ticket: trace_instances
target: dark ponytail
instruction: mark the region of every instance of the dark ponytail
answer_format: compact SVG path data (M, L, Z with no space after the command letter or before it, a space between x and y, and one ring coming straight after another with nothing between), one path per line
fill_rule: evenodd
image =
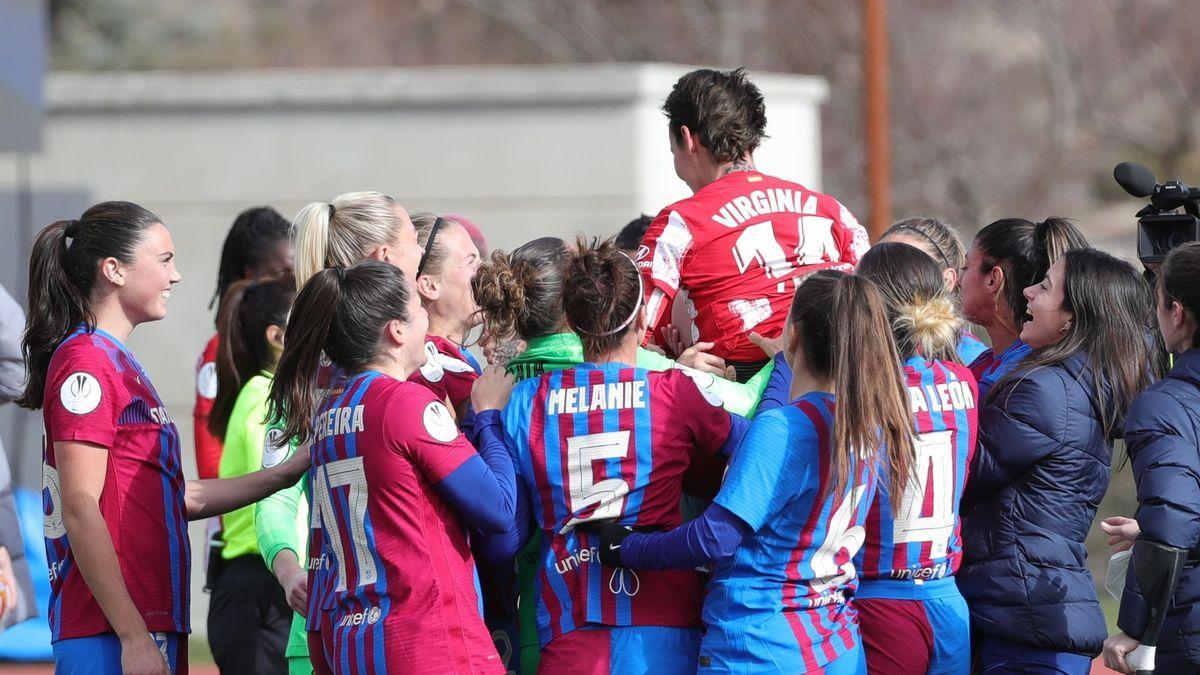
M827 496L843 493L856 462L863 461L875 468L881 453L886 455L886 476L889 485L908 485L915 463L914 434L907 393L883 300L874 283L865 278L834 271L821 271L809 276L796 290L789 318L799 335L805 361L811 372L833 379L836 404ZM899 508L904 490L890 490L893 508ZM864 368L869 365L872 375L864 378Z
M640 273L631 259L617 248L612 240L587 239L582 237L577 241L577 250L568 261L562 300L567 322L583 343L585 358L592 360L616 348L633 328L644 294Z
M216 361L218 380L218 388L207 423L210 432L223 442L230 417L242 388L255 375L274 366L271 348L266 336L266 330L271 326L286 328L289 310L295 296L294 279L290 276L284 277L237 281L230 286L224 295L218 320L219 348Z
M1173 249L1164 260L1158 274L1158 284L1167 302L1175 301L1179 303L1191 318L1193 322L1200 324L1200 242L1190 242ZM1192 337L1192 348L1200 347L1200 326Z
M351 374L361 371L379 355L383 327L391 320L411 321L407 308L413 290L398 267L382 262L366 261L349 268L332 268L319 271L307 281L296 297L289 321L287 340L273 379L269 400L268 423L283 424L285 440L303 443L308 439L316 404L314 383L323 352L338 367Z
M162 221L155 215L137 204L116 201L96 204L83 213L80 219L56 222L43 229L34 240L30 261L27 324L22 345L28 371L28 379L24 394L16 403L34 411L43 405L45 380L51 358L61 341L80 324L85 324L90 332L96 326L90 300L100 263L107 258L114 258L124 263L131 263L145 228Z
M210 309L217 304L219 318L222 299L231 285L238 280L259 275L260 269L270 257L272 245L289 240L290 223L272 207L263 206L246 209L236 217L223 243L218 272L217 285L209 304ZM290 274L290 270L272 270L275 274Z
M1027 302L1024 296L1024 289L1041 281L1052 264L1068 250L1089 247L1086 238L1068 219L1052 217L1038 223L1016 218L1002 219L985 226L975 238L975 243L982 255L981 272L986 273L999 266L1005 273L1002 294L1011 313L1010 326L1019 334L1026 320Z

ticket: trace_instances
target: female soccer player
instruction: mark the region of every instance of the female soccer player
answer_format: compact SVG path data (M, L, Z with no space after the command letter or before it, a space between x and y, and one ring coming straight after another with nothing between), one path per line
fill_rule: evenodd
M716 563L704 600L705 633L699 656L699 672L824 672L833 674L865 672L855 610L847 601L859 583L852 559L864 542L864 529L880 475L890 484L907 484L915 463L909 400L883 302L873 282L829 270L810 275L797 289L784 335L793 372L792 404L758 415L732 458L726 479L714 502L699 519L668 533L644 534L607 526L600 549L602 560L638 569L689 569L701 564ZM861 364L872 364L872 378L861 378ZM891 495L892 509L901 506L899 493Z
M1128 658L1144 638L1152 616L1165 616L1151 665L1141 661L1137 669L1168 673L1200 672L1200 623L1193 611L1194 600L1200 596L1200 531L1195 515L1200 509L1200 402L1200 243L1192 242L1172 250L1157 273L1157 322L1167 350L1175 355L1174 367L1164 379L1141 393L1130 408L1124 436L1137 487L1139 505L1134 529L1141 528L1132 544L1134 560L1126 580L1118 621L1121 632L1105 641L1104 652L1106 666L1132 674L1137 657ZM1168 578L1173 563L1184 566L1175 588L1153 577Z
M43 408L46 433L43 473L46 545L51 581L49 619L58 670L71 673L186 673L189 624L190 557L186 520L213 516L251 503L297 480L308 463L302 456L275 468L231 479L184 481L178 432L150 379L124 342L139 324L164 318L172 286L179 281L170 233L155 214L129 202L104 202L87 209L79 220L61 221L45 228L35 240L30 263L29 317L23 345L30 376L20 404L29 409Z
M363 260L378 260L396 265L411 279L415 279L422 250L417 242L417 235L406 210L391 197L377 192L363 191L339 195L329 202L313 202L304 207L296 216L292 231L295 254L294 274L298 288L327 266L349 267ZM293 672L302 673L309 656L307 631L320 632L323 613L307 611L309 592L327 577L325 569L301 564L311 543L314 558L319 560L320 528L306 528L307 540L296 537L294 522L309 511L306 481L297 484L256 504L256 527L264 559L288 595L289 603L298 613L294 620L286 651L291 664L301 669ZM330 364L318 370L316 385L321 396L339 391L346 379L339 369ZM292 453L288 446L283 452Z
M473 297L472 282L481 262L481 257L466 228L455 221L425 213L412 216L418 233L418 241L424 251L417 268L416 289L429 316L429 335L425 343L426 361L412 376L414 380L422 383L442 399L447 401L459 420L464 419L472 385L482 371L474 358L464 347L468 333L478 324L478 306Z
M980 441L973 459L962 507L963 564L956 578L969 607L978 669L985 672L1038 672L1087 673L1108 632L1087 562L1085 540L1109 482L1112 442L1133 399L1150 381L1151 353L1145 329L1152 298L1146 283L1130 265L1096 249L1066 250L1037 285L1025 289L1027 318L1018 337L1033 351L994 386L980 413Z
M267 276L290 275L293 255L288 236L290 223L271 207L256 207L245 210L238 215L226 236L222 249L218 272L217 285L209 304L210 311L215 305L219 317L222 299L228 287L238 280ZM217 374L218 335L214 333L207 343L197 363L196 376L196 397L193 414L195 450L198 476L203 479L217 477L222 445L209 430L208 419L218 387Z
M970 366L977 379L981 397L985 400L991 387L1030 353L1031 348L1018 338L1027 319L1024 289L1040 282L1051 265L1066 251L1089 245L1083 235L1066 219L1053 217L1038 223L1013 218L998 220L980 230L967 254L959 283L962 290L962 311L967 320L985 327L993 347L979 356Z
M634 573L598 563L598 536L584 527L611 519L640 528L669 528L680 524L681 481L694 455L728 453L740 437L746 421L722 410L719 399L702 390L682 371L651 372L633 365L647 322L641 278L632 260L616 249L612 242L580 241L566 268L562 296L567 323L581 338L586 362L521 382L504 412L505 431L514 450L525 501L541 534L540 571L536 579L537 630L542 649L539 672L694 672L699 638L699 605L704 579L696 570ZM529 520L518 515L518 530L510 535L510 555L529 535Z
M239 281L230 286L223 298L219 329L221 348L218 357L218 390L209 419L210 431L223 445L218 477L225 478L248 474L263 466L274 466L285 454L276 444L265 423L270 382L282 349L288 313L295 295L294 280L289 276ZM262 560L257 543L253 505L225 514L221 536L224 544L213 553L223 560L218 576L210 580L211 596L208 618L208 639L217 665L225 672L286 673L285 648L292 619L285 593Z
M881 243L868 250L855 273L874 282L882 295L902 363L916 439L916 469L903 488L898 511L887 498L875 499L867 516L865 542L855 561L862 580L855 597L868 672L882 675L920 673L955 675L970 670L970 640L967 608L953 577L962 558L958 511L977 434L977 390L972 373L956 358L962 324L937 263L917 248L899 243ZM882 483L881 496L891 492L887 483Z
M910 245L924 252L940 265L944 285L949 295L957 294L960 274L965 264L965 248L956 230L936 218L922 217L912 217L893 223L879 239L879 243L895 242ZM961 363L970 365L989 347L973 335L963 330L957 346L957 353Z
M473 563L464 526L498 534L512 527L516 487L511 461L499 428L499 413L511 387L511 378L495 368L477 382L472 399L482 440L479 452L460 433L449 410L426 387L406 380L424 362L425 312L404 273L392 265L370 261L352 267L323 270L310 279L298 295L290 318L288 339L270 393L272 421L284 423L282 439L310 446L313 522L321 526L320 562L334 582L310 597L309 612L329 613L319 645L309 644L334 673L504 673L477 609ZM311 388L324 354L349 377L343 388L320 401Z

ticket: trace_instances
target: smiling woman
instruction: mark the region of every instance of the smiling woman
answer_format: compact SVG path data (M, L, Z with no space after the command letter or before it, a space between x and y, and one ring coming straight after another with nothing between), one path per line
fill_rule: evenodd
M146 673L187 672L190 563L186 520L220 514L258 500L297 480L307 465L303 458L276 468L229 480L185 481L183 474L179 435L147 373L123 343L138 324L165 318L171 287L179 281L171 235L155 214L130 202L105 202L88 209L79 219L51 224L37 236L30 259L30 312L23 345L30 377L20 405L43 411L46 436L43 471L46 546L50 573L49 619L56 663L61 672Z

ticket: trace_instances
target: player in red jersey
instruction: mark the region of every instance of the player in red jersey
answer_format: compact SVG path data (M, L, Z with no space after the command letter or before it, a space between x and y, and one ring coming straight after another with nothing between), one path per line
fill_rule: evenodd
M324 535L318 564L327 571L331 583L318 594L309 594L309 614L328 614L317 645L310 641L310 653L319 650L334 673L504 673L477 609L473 561L467 541L467 527L494 534L511 529L515 504L515 476L500 428L499 413L512 387L512 378L495 368L477 382L472 395L479 453L459 431L448 408L423 386L406 380L423 362L427 317L405 273L391 265L370 261L345 269L324 270L310 279L299 293L290 318L288 339L271 387L271 418L284 424L282 437L311 448L312 519ZM348 375L343 390L318 402L311 388L323 354Z
M268 276L290 275L293 257L288 235L290 223L271 207L255 207L242 211L234 221L223 243L216 288L209 304L209 309L216 307L219 317L221 301L227 288L237 280ZM193 411L195 452L198 476L202 479L216 478L221 454L221 442L208 430L208 418L218 391L216 366L218 347L218 338L215 332L205 345L196 367L196 397ZM236 397L236 389L231 396Z
M704 579L696 570L637 573L599 563L598 535L586 528L611 520L636 528L671 528L681 523L680 500L684 475L695 457L717 454L727 456L740 438L747 421L724 411L719 400L682 371L652 372L636 366L638 347L646 325L641 278L633 262L610 242L581 242L566 266L562 297L565 318L582 342L586 362L523 381L504 412L504 425L522 483L518 529L507 542L510 555L537 529L541 532L540 568L536 580L538 638L542 648L539 673L695 672L700 632L700 608Z
M666 345L661 330L669 323L671 302L679 292L687 292L686 307L695 325L684 344L702 341L716 342L712 352L734 366L743 382L765 364L764 353L746 337L753 331L773 338L781 333L796 286L805 275L821 269L851 269L868 247L867 234L849 211L835 199L792 182L761 173L754 167L753 154L764 135L766 117L762 94L741 69L731 71L697 70L680 77L662 108L669 118L669 135L676 173L695 194L663 209L647 231L636 259L651 292L648 307L653 340Z
M58 222L45 228L35 240L30 263L29 317L23 345L30 375L20 406L43 410L46 433L43 472L44 531L51 584L49 619L58 671L73 673L186 673L190 574L187 522L242 507L294 482L308 465L303 456L273 469L226 480L184 480L178 431L147 374L123 342L138 324L164 318L171 288L179 281L170 234L157 216L129 202L106 202L91 207L78 220Z
M412 218L418 233L418 241L424 252L418 264L416 279L416 289L429 316L429 334L425 342L426 362L410 377L424 385L448 403L460 421L464 419L472 385L481 372L480 366L464 346L468 334L479 322L479 310L472 293L472 281L481 263L481 256L467 229L456 221L421 212Z

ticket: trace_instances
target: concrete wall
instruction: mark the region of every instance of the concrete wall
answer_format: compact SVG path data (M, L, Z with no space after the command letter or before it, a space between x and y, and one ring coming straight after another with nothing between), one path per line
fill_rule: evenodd
M168 319L140 327L129 341L164 397L185 441L185 460L194 476L190 438L194 362L213 328L207 310L223 235L239 209L269 203L291 218L307 201L325 201L345 191L372 189L392 194L409 209L461 213L481 224L493 247L508 248L540 235L611 234L640 212L652 213L689 192L674 175L665 120L658 107L685 66L645 64L605 66L123 73L87 74L59 73L49 76L43 152L29 159L35 230L54 219L76 217L87 204L112 198L137 201L160 215L173 233L184 280L172 296ZM828 90L817 78L762 74L754 77L767 98L769 137L756 156L760 169L820 188L819 107ZM15 222L13 204L18 187L15 161L0 156L0 283L22 294L30 235ZM18 481L33 486L40 482L40 416L25 416L21 434L11 422L13 406L5 406L0 422ZM203 632L205 595L196 594L197 629Z

